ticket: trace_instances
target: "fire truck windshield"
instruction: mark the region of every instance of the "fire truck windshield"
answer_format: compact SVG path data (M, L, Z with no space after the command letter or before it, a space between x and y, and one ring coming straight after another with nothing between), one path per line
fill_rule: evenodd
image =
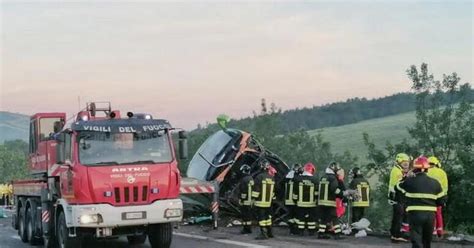
M80 131L78 135L78 140L79 160L81 164L91 166L115 165L122 164L166 163L171 162L172 158L171 146L168 135L165 131L159 131L135 133L120 133L106 132Z

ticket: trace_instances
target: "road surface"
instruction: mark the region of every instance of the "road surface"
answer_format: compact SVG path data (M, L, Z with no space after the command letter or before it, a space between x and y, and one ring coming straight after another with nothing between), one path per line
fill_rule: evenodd
M220 227L219 230L212 230L208 227L194 226L181 226L174 230L174 234L172 247L211 248L218 248L227 247L231 248L252 247L258 248L275 247L290 247L294 248L307 247L346 247L363 248L367 247L372 248L381 247L408 248L411 244L393 244L385 237L376 237L370 236L365 238L359 239L352 237L347 237L342 240L318 240L314 237L301 237L289 236L286 228L274 227L275 238L270 240L260 241L254 240L257 233L257 228L254 228L254 234L244 235L239 235L240 227ZM11 226L11 218L4 218L0 220L0 248L26 248L33 247L28 244L23 243L19 238L16 231ZM86 247L106 248L107 247L121 248L130 247L124 237L119 239L96 241L88 243ZM434 248L474 247L473 245L465 245L436 242L431 246ZM150 247L148 240L145 244L132 246L136 248L146 248Z

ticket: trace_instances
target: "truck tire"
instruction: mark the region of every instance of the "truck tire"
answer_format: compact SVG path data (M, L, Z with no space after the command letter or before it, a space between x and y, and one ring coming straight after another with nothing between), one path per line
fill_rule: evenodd
M148 234L150 243L152 248L169 248L171 244L172 240L172 227L171 223L161 223L163 224L158 224L150 225L149 227Z
M26 221L25 214L26 216L24 204L19 210L18 223L19 227L18 230L18 234L21 240L25 243L27 243L28 242L26 230Z
M133 235L127 236L128 243L131 245L135 245L144 244L146 240L147 236L146 234L141 234L143 235Z
M57 229L56 227L57 232L57 236L58 246L56 247L63 248L80 248L82 244L80 237L80 236L73 237L69 237L69 234L67 226L64 212L60 212L57 222Z
M27 208L25 218L26 216L26 230L27 238L30 244L33 245L37 245L41 243L41 238L37 237L35 231L36 233L35 222L35 214L33 209L36 207L34 203Z

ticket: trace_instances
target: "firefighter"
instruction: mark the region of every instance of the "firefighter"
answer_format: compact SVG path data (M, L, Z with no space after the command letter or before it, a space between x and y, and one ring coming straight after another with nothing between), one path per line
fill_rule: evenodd
M239 187L240 196L240 200L239 202L241 206L240 208L243 228L241 231L241 234L247 234L252 233L251 227L252 223L252 190L254 183L252 176L250 174L251 168L248 164L243 164L240 169L241 174L242 173L243 177Z
M403 153L398 153L395 160L396 163L393 167L390 174L388 201L392 208L393 212L390 232L391 234L391 242L408 242L408 240L403 237L401 232L401 228L405 210L404 209L404 202L402 198L397 199L395 193L395 186L401 181L404 176L404 171L408 171L409 166L410 162L410 158L407 154Z
M303 173L295 180L294 185L294 191L293 198L296 202L296 221L298 229L298 234L304 237L305 228L307 228L309 236L314 236L316 229L317 214L316 205L318 194L319 181L315 175L316 167L311 163L306 163L303 168Z
M258 223L261 231L260 235L256 238L261 240L271 238L273 238L272 227L271 210L271 206L273 198L275 197L274 190L275 185L274 176L276 174L276 170L270 165L268 161L264 161L260 163L261 171L257 175L254 180L254 186L252 192L252 197L254 200L254 205L257 216Z
M430 247L432 238L433 224L437 207L444 205L445 196L441 185L437 180L430 177L425 173L429 168L429 163L427 158L422 156L416 159L413 166L413 170L414 176L408 177L396 185L395 189L397 194L403 195L407 199L406 210L408 214L408 218L410 223L410 233L412 245L413 248L424 247Z
M300 174L301 165L296 163L293 167L293 169L289 171L285 178L285 206L287 207L288 211L288 223L289 227L290 235L294 235L297 234L296 217L296 209L294 199L293 200L294 183L297 179Z
M318 208L321 219L319 224L318 239L326 239L330 238L327 233L332 227L334 234L335 239L340 239L341 227L337 222L336 207L336 197L344 197L343 191L340 186L336 177L336 173L341 169L340 165L336 162L331 162L329 166L326 168L325 173L321 178L319 183Z
M364 177L359 167L355 167L349 171L349 176L351 180L349 184L349 188L358 192L358 196L352 203L352 223L357 222L364 217L364 213L366 208L370 207L370 186L368 181Z
M437 157L432 156L428 158L428 163L429 161L430 168L427 173L427 175L437 180L441 185L443 192L446 196L447 198L448 190L448 180L446 172L443 170L440 162ZM443 219L442 210L442 206L438 206L436 213L435 223L434 227L435 229L433 233L438 235L438 237L442 237L444 233L443 224L444 226Z

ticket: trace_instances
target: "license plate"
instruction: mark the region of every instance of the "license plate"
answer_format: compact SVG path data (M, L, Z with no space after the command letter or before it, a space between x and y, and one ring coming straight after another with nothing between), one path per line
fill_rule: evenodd
M142 211L143 212L128 212L122 213L122 219L125 220L129 220L142 219L146 218L146 212Z

